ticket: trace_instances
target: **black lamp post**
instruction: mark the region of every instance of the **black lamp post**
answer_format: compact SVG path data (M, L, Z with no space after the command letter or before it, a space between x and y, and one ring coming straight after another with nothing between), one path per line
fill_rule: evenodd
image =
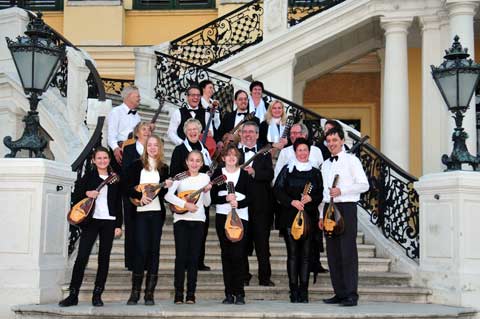
M470 154L465 143L468 136L462 125L464 114L468 109L469 105L478 83L480 76L480 65L474 63L471 59L467 59L470 55L467 53L468 49L462 47L459 41L459 37L455 36L452 46L446 53L444 62L438 67L431 66L432 71L432 75L450 112L452 112L456 126L452 135L452 139L454 146L450 156L444 154L441 162L447 166L446 171L462 170L462 163L471 165L474 171L478 169L477 168L480 163L480 158Z
M30 110L23 120L26 126L21 138L13 142L11 136L6 136L3 141L6 146L12 151L4 157L16 157L16 153L22 149L29 150L29 157L45 158L43 151L47 145L47 141L39 135L39 129L40 125L37 107L40 100L39 97L47 90L52 79L55 75L65 55L65 45L57 45L53 34L48 26L43 22L41 13L39 12L36 17L31 20L27 27L26 36L18 36L16 41L6 38L7 44L11 53L25 93L30 101Z

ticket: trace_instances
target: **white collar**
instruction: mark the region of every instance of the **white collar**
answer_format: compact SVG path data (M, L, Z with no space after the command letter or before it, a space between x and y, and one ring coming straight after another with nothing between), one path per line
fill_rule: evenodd
M290 173L294 170L292 169L295 168L299 171L301 172L304 171L308 171L312 169L312 165L310 161L306 162L307 163L301 162L299 162L295 157L295 159L291 161L288 165L288 170Z

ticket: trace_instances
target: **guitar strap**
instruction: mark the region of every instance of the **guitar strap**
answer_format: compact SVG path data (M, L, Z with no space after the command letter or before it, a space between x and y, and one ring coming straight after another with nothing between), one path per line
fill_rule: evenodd
M201 148L200 152L202 153L204 161L204 165L209 166L211 165L212 161L210 157L210 155L208 151L200 141ZM187 138L186 137L183 143L187 149L189 153L193 150L189 143Z

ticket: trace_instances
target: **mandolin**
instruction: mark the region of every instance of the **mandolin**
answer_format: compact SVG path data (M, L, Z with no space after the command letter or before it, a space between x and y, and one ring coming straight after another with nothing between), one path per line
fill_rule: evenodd
M246 167L252 162L253 162L255 158L263 154L264 155L265 155L272 149L272 145L270 144L268 144L262 148L256 153L247 161L243 163L240 167L242 169Z
M211 157L212 156L213 156L216 150L216 143L213 137L209 136L208 135L209 130L215 114L216 110L219 106L219 102L215 99L211 104L209 114L210 114L209 119L206 125L206 127L203 134L201 138L201 142L206 146Z
M222 142L226 145L230 143L238 144L240 140L239 131L240 128L245 122L253 120L255 117L255 111L252 112L244 116L244 118L231 130L222 137Z
M298 211L297 215L296 215L291 227L291 233L292 237L296 240L307 237L310 230L309 227L310 227L309 223L308 216L305 216L305 212L303 210L299 211ZM310 193L312 189L312 185L309 181L305 186L302 194L302 198L306 195L310 194Z
M80 223L84 222L94 208L96 199L87 197L75 204L67 215L67 219L70 224L75 225L82 224ZM98 192L107 184L112 184L118 182L120 178L116 173L113 173L104 180L102 182L95 190Z
M290 130L294 123L294 119L293 116L288 116L287 120L286 121L284 130L282 134L281 139L284 138L288 138Z
M134 187L135 191L142 193L142 197L144 195L149 198L153 200L158 194L160 191L165 185L166 181L165 181L161 183L150 183L140 184ZM189 173L190 172L186 171L175 175L172 179L173 181L177 181L182 180L188 177L189 177ZM129 198L131 203L136 206L143 206L140 199L134 198L130 197L132 198Z
M224 183L227 179L228 178L224 175L220 175L203 187L195 191L190 190L181 192L176 195L176 196L185 201L188 202L196 204L201 194L206 188L209 185L220 185ZM177 206L172 204L170 204L170 210L174 213L179 214L183 214L188 212L188 210L182 207Z
M224 227L226 236L231 242L237 242L243 239L244 232L244 228L241 220L235 208L231 208L231 211L228 213ZM227 188L228 194L235 194L235 190L233 182L227 182Z
M335 205L333 196L332 198L331 196L329 205L324 215L323 224L323 229L327 237L331 237L342 234L344 231L344 222L343 217L337 206ZM336 174L331 188L335 188L337 184L339 178L339 174Z
M153 124L157 121L158 117L159 116L164 104L165 100L165 99L162 95L159 100L159 106L157 110L155 112L150 123ZM122 143L122 152L126 146L130 145L135 143L137 139L136 136L131 136L133 137L129 138Z

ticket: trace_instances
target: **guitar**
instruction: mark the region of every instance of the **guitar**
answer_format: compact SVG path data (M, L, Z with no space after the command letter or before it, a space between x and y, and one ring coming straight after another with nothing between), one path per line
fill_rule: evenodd
M331 237L342 234L344 231L344 222L343 217L337 206L335 205L333 197L331 197L329 205L325 213L323 221L323 229L327 237ZM334 178L333 185L332 183L332 188L336 187L339 177L338 173Z
M224 227L226 236L231 242L237 242L243 239L244 232L244 228L241 220L234 207L230 209L232 210L228 213ZM227 188L228 194L235 194L235 191L233 182L227 182Z
M67 219L69 223L73 225L77 225L84 222L94 208L96 199L87 197L75 204L72 208L67 215ZM112 184L118 182L120 178L116 173L113 173L104 180L103 179L102 183L94 190L98 192L107 184Z
M216 150L216 143L213 137L209 136L208 135L209 130L215 114L216 110L219 106L219 102L215 100L211 103L209 114L210 114L209 119L206 125L206 127L202 136L201 141L207 148L210 155L212 157Z
M150 123L153 124L157 121L158 117L159 116L164 104L165 100L165 99L162 95L159 100L159 106L157 110L155 112ZM126 146L133 144L137 141L136 136L131 136L133 137L129 138L122 143L122 152Z
M161 183L150 183L140 184L134 187L135 191L140 192L142 193L142 197L144 195L149 198L153 200L157 196L160 191L165 185L166 181L165 181ZM175 175L172 179L173 181L177 181L185 179L189 177L189 173L190 172L186 171ZM130 197L129 199L132 204L136 206L143 206L140 199Z
M270 144L268 144L262 148L256 153L247 161L243 163L240 167L242 169L248 166L254 159L260 155L265 155L272 149L272 145Z
M224 175L220 175L203 187L195 191L190 190L181 192L176 195L176 196L185 201L188 202L196 204L201 194L206 188L209 185L220 185L224 183L227 179L228 178ZM179 214L183 214L188 212L188 209L184 208L171 204L170 205L170 210L174 213Z
M288 116L287 120L286 121L284 130L282 134L281 139L284 138L288 138L290 130L294 123L294 118L292 116Z
M292 237L296 240L298 240L307 236L310 230L309 227L310 227L309 223L308 216L305 216L305 212L302 210L297 212L297 214L291 226L291 233ZM307 182L307 183L304 188L304 190L302 194L302 197L309 194L312 190L312 186L310 182Z

